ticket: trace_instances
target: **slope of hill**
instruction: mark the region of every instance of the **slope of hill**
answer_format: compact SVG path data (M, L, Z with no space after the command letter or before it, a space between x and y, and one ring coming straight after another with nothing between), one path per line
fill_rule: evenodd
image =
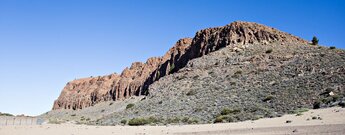
M328 48L296 44L282 45L270 44L272 45L250 45L243 51L235 52L232 48L228 47L200 58L190 61L186 67L182 69L177 73L164 77L149 87L150 95L144 100L136 103L133 108L114 113L99 120L98 123L107 125L115 123L118 124L124 119L129 120L133 118L152 118L157 119L157 123L196 123L231 122L263 118L264 117L276 117L288 113L296 113L307 109L340 105L344 106L345 100L345 92L344 88L345 80L345 52L342 50L332 50Z
M101 102L108 101L122 100L132 96L147 95L148 86L160 78L177 71L185 66L189 60L206 55L211 52L218 50L226 46L242 45L247 44L268 44L274 42L278 42L282 44L289 43L307 43L307 41L284 32L260 24L247 22L234 22L222 27L210 28L198 31L193 39L187 38L179 40L163 57L157 57L149 58L146 63L136 62L132 64L130 68L126 68L120 75L114 74L111 75L87 78L77 80L67 83L66 87L62 90L61 94L58 99L54 102L53 110L62 109L80 109L91 106Z
M40 117L62 121L68 121L72 120L82 123L106 125L126 123L131 125L156 124L185 123L189 124L196 123L231 122L270 117L278 117L287 113L299 113L310 108L319 108L333 106L345 106L345 50L331 49L326 47L309 45L307 41L272 28L255 23L241 22L235 22L225 26L200 30L193 39L182 39L163 57L159 58L157 62L134 63L131 68L127 69L120 75L115 75L77 80L69 83L65 88L59 98L54 105L54 110Z

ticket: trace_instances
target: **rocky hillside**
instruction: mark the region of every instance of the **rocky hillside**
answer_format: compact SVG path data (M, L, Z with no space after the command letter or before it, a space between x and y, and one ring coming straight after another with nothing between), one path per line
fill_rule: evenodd
M312 45L302 39L269 27L254 23L244 22L235 22L225 26L205 29L197 32L193 39L182 39L162 57L156 58L151 58L145 63L135 62L131 67L126 69L119 75L114 74L107 76L76 80L67 84L54 106L54 110L39 117L59 122L74 121L81 123L107 125L127 124L132 125L155 124L208 123L229 122L258 119L265 117L278 117L287 113L299 113L311 108L320 108L332 106L345 106L345 50Z
M145 123L166 124L230 122L249 120L253 120L266 117L278 117L288 113L294 113L298 114L308 109L341 105L345 108L345 51L303 44L288 44L284 45L272 43L268 45L247 45L244 49L239 51L233 47L228 47L196 59L189 61L186 67L173 74L164 77L152 84L149 88L150 95L139 102L134 103L134 106L128 109L120 110L90 123L92 124L111 125L121 124L122 120L130 121L130 125L140 124Z
M176 72L185 67L190 60L203 56L227 46L238 46L232 49L239 51L243 49L243 45L252 44L261 44L265 45L273 43L276 43L280 45L286 45L292 43L307 44L307 41L287 33L260 24L247 22L235 22L222 27L210 28L198 31L193 39L187 38L179 40L164 56L149 58L145 63L137 62L133 63L130 68L126 68L121 74L114 74L103 76L80 79L69 82L62 91L60 96L54 103L53 110L62 109L72 109L74 110L89 107L101 102L123 100L133 96L147 95L149 94L148 87L161 78Z

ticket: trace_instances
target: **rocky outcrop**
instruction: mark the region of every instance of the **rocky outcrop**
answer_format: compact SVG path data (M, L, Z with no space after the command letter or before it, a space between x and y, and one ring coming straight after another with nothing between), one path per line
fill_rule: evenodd
M203 56L227 46L239 47L240 49L243 45L250 44L267 44L275 42L283 45L287 43L292 43L307 44L307 41L287 33L260 24L248 22L240 22L238 21L222 27L210 28L198 31L193 39L189 38L180 39L163 57L157 57L149 58L145 63L137 62L133 63L130 68L126 68L120 75L112 74L107 76L86 78L72 81L66 85L58 99L54 103L53 110L60 109L80 109L91 106L102 101L121 100L132 96L147 95L149 86L160 78L177 71L185 66L192 59Z
M159 78L168 74L171 69L170 65L176 61L180 61L180 57L185 53L187 48L189 48L191 43L192 39L188 38L185 38L178 41L175 46L168 51L163 57L153 57L148 59L145 63L139 62L135 62L128 68L124 69L120 75L116 74L113 74L106 76L93 77L75 80L68 83L62 91L58 99L54 103L53 110L60 109L74 109L72 110L80 109L91 106L97 103L104 101L111 101L120 100L136 95L146 94L146 91L144 91L154 80L158 80ZM157 68L166 70L158 70L161 72L157 72Z

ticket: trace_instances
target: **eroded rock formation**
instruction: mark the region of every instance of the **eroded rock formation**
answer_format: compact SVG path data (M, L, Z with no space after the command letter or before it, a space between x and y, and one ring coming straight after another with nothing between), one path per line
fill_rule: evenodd
M215 51L227 46L240 47L247 44L267 44L275 42L283 45L291 42L296 43L307 44L307 41L300 38L273 28L265 26L260 24L248 22L240 22L238 21L222 27L210 28L198 31L193 39L189 38L180 39L163 57L157 57L149 58L145 63L137 62L133 63L130 68L126 68L120 75L115 74L99 77L94 77L75 80L68 83L62 91L60 96L54 103L53 110L60 109L80 109L91 106L100 102L113 100L121 100L133 96L144 95L148 94L148 86L162 77L175 72L182 68L187 64L189 60L206 55L211 52Z

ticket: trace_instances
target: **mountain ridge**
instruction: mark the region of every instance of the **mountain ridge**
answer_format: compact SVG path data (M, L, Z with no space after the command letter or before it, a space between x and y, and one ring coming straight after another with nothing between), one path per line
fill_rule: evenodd
M92 106L98 103L106 101L113 101L126 99L133 96L147 95L149 86L160 78L175 72L184 67L191 60L203 56L227 46L232 46L236 50L240 50L244 49L246 44L262 44L279 43L281 46L289 43L294 43L307 44L308 41L270 27L255 23L249 22L236 21L224 26L204 29L197 32L194 38L188 38L180 39L163 57L153 57L148 59L145 63L139 62L134 62L129 68L125 68L121 74L113 74L104 76L80 79L69 82L62 91L58 99L54 103L53 110L64 109L72 109L74 110L81 109Z

